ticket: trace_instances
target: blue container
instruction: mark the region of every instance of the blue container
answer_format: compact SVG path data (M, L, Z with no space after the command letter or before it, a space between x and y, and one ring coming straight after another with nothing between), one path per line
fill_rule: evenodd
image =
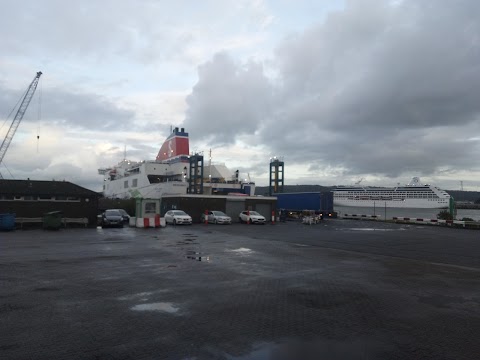
M6 230L6 231L15 229L15 216L17 215L13 214L6 213L4 214L0 214L0 230Z

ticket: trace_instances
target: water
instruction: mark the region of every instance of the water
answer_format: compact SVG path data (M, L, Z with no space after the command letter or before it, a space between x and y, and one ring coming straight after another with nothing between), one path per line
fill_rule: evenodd
M374 207L355 207L335 206L334 209L339 215L346 214L373 215L381 216L381 219L390 219L393 217L404 217L430 219L436 219L438 213L443 209L430 209L408 208L388 208L378 206ZM480 221L480 209L457 209L456 219L460 220L465 217L471 218L476 221Z

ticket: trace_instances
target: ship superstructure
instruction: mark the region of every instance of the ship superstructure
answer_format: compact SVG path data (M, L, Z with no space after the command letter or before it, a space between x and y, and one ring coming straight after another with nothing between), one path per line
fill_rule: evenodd
M448 208L450 203L450 196L447 192L429 184L421 184L419 177L413 177L409 184L403 186L391 187L377 187L349 186L339 186L334 189L334 205L341 206L351 206L364 207L383 206L395 208Z
M190 158L193 154L189 154L189 135L184 129L174 128L161 147L155 160L149 161L133 162L125 159L113 167L98 169L98 173L104 176L104 183L103 192L105 197L114 198L131 198L131 197L156 199L166 195L176 195L187 194L189 187L190 165ZM203 169L203 195L227 195L232 193L237 194L254 195L255 184L251 182L241 182L238 170L233 173L223 164L215 164L210 161Z

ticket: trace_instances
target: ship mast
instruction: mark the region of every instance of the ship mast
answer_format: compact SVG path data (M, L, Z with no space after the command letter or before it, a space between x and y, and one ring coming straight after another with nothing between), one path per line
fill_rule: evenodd
M209 181L211 184L211 167L212 155L212 151L210 147L209 154Z

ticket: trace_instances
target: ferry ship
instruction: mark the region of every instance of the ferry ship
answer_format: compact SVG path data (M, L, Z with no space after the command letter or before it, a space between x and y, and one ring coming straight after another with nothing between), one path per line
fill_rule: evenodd
M178 195L187 194L189 188L190 164L190 156L195 155L189 153L189 135L184 128L175 127L162 145L155 160L136 162L125 159L113 167L98 169L98 173L104 176L103 195L109 198L146 198L157 199L167 195ZM207 165L203 166L202 173L203 191L203 195L240 195L253 196L255 191L255 183L250 181L241 181L238 170L232 173L225 164L211 163L211 155Z
M409 184L390 188L384 187L363 187L358 185L354 186L338 186L333 190L334 198L334 205L341 206L352 206L363 207L384 206L392 208L448 208L449 206L451 197L447 192L429 184L421 185L419 177L413 177Z

